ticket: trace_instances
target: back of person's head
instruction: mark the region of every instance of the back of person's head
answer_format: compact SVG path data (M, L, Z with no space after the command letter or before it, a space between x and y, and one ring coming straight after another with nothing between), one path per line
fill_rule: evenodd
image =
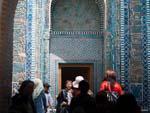
M24 95L32 95L34 86L34 82L33 82L29 80L24 80L26 81L23 81L19 89L19 94Z
M117 101L116 109L117 113L137 113L135 112L139 110L139 105L138 107L137 102L133 94L129 93L127 93L125 94L120 96Z
M48 83L44 83L43 85L44 87L45 93L49 93L49 89L50 85Z
M79 88L81 92L81 94L87 94L87 93L89 89L89 84L86 80L82 80L79 84Z
M110 69L106 71L105 79L108 80L112 80L116 81L116 75L115 71L114 71Z
M43 86L49 88L51 86L47 83L44 83Z

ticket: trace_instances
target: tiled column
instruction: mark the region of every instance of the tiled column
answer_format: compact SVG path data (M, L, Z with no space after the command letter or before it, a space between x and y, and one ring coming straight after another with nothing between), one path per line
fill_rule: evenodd
M150 112L150 0L146 0L146 24L147 32L146 30L147 38L147 67L148 65L147 70L148 68L147 72L148 71L147 75L148 73L148 92L149 90L148 95L148 109Z
M26 41L26 64L25 69L26 67L25 71L26 69L26 79L34 79L35 75L35 31L36 27L35 24L36 20L35 15L36 17L35 13L36 14L35 10L36 6L36 0L27 0L27 28L26 32L27 30Z
M121 22L120 25L121 30L120 33L120 50L121 48L120 52L121 50L120 57L120 63L121 73L120 71L121 75L121 81L122 85L126 86L125 87L125 90L128 90L129 88L129 78L128 80L129 76L129 6L128 2L130 1L127 0L120 0L120 16L121 14L120 21Z

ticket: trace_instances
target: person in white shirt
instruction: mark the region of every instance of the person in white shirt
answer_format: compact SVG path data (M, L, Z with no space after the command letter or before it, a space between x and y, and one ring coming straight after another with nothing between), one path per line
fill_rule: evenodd
M50 85L47 83L45 83L44 86L45 93L46 99L46 104L47 108L52 108L54 105L54 101L49 91L49 89Z

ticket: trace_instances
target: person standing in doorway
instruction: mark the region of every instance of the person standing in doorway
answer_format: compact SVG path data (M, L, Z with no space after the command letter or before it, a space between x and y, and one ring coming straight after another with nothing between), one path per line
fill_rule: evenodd
M72 81L71 80L67 80L65 83L65 87L67 88L63 89L62 90L59 94L57 98L57 100L56 113L69 113L70 105L72 97L73 97L72 92Z

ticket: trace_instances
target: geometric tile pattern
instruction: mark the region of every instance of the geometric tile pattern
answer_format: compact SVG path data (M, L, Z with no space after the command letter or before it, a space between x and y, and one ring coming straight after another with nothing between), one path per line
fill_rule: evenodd
M95 77L96 75L97 79L95 83L99 84L101 80L99 79L102 78L103 78L102 65L102 52L103 44L102 42L103 38L100 32L84 32L80 31L76 32L72 32L66 31L68 32L63 31L57 32L53 31L55 32L52 32L50 42L51 47L50 50L51 57L50 58L50 83L53 84L54 87L52 87L53 95L57 95L58 93L58 86L57 88L58 82L58 63L94 63L94 62L98 65L94 66L94 70L97 72L93 75ZM97 91L97 89L93 89L96 91ZM94 87L97 88L99 87Z
M55 6L55 7L52 14L52 19L53 23L52 25L52 29L56 31L99 31L100 29L100 24L98 24L101 20L98 6L95 1L91 0L86 0L86 3L85 0L74 0L76 1L60 0L62 1L57 0Z
M17 62L17 64L15 63L13 65L14 73L20 73L18 74L19 76L23 73L26 78L26 79L30 79L34 78L35 74L39 77L44 81L46 78L47 82L49 80L48 73L47 73L49 69L49 64L46 62L45 61L49 59L49 13L50 7L47 0L39 0L35 1L31 0L25 1L19 0L17 6L17 8L15 16L14 33L14 55L14 62L16 62ZM23 58L24 64L18 64L18 62L17 61L19 58L19 56L17 52L22 53L24 53L23 56L24 54ZM20 41L19 43L20 39L21 41L24 40L23 45ZM23 47L20 47L21 43ZM19 51L22 50L21 52ZM18 46L19 44L19 48Z
M100 27L98 31L103 31L104 29L104 1L102 0L96 0L95 3L92 1L87 1L89 0L83 2L87 2L85 3L88 4L90 3L88 2L92 2L92 4L90 4L90 7L96 4L98 6L93 7L94 9L98 7L99 11L96 15L97 15L97 17L100 15L100 19L101 20L99 20L99 18L96 18L94 19L98 22L96 23L99 23L98 21L99 21L101 22L100 23L99 27ZM77 5L79 3L81 2L82 3L82 1L79 0L75 1L71 1L69 2L68 0L68 3L66 1L62 1L67 3L64 3L69 5L63 6L64 8L62 9L68 11L66 10L70 9L68 10L73 9L75 8L76 10L76 11L74 10L74 13L80 13L82 10L81 11L79 6L81 5L81 4ZM51 0L50 2L51 8L51 20L52 22L54 17L54 12L55 12L56 12L55 8L58 3L59 5L59 1L55 0ZM82 17L84 13L80 15L81 16L75 19L79 19L81 20L79 20L79 23L82 19L80 19ZM50 23L51 30L54 30L53 27L52 23ZM81 28L75 30L77 31L82 30L87 31L84 29L79 29ZM63 23L67 22L68 21L64 20ZM64 15L68 17L70 16L71 17L70 15ZM90 20L92 19L92 21L94 17L93 16ZM74 5L67 4L69 3L73 4ZM57 14L59 12L55 13L56 14L55 15L57 15ZM87 21L86 25L88 23L88 19ZM67 29L70 31L71 31L71 29ZM89 12L87 11L87 13L91 13ZM63 31L62 29L59 31ZM62 2L61 0L60 4ZM87 10L91 11L88 9L87 9ZM84 5L83 3L82 5ZM75 6L76 4L77 6ZM57 17L56 19L58 19ZM82 18L84 19L86 18ZM75 27L74 25L73 27ZM91 31L90 29L89 31Z
M110 58L110 64L113 69L118 70L117 68L120 66L120 75L121 83L125 86L125 90L133 92L137 99L139 103L142 103L144 109L150 109L150 0L134 0L131 2L139 2L142 6L140 10L138 7L135 7L135 12L141 14L140 23L141 36L142 50L141 50L143 66L143 77L141 78L139 83L132 83L130 78L131 74L130 69L132 69L131 62L132 58L131 54L131 50L137 48L131 48L134 44L133 45L134 40L131 35L130 26L131 22L130 18L131 18L132 6L130 0L120 0L120 25L119 23L120 29L119 37L120 43L120 52L117 51L115 43L117 35L116 33L117 29L117 5L116 7L117 0L110 0L107 2L108 8L108 27L107 31L109 35L108 36L109 47L108 48L108 58ZM81 53L84 45L80 46L80 41L86 41L86 47L91 47L92 43L95 44L97 39L102 39L103 28L104 24L103 20L104 16L104 11L101 9L104 9L104 5L100 0L96 0L96 5L97 3L99 10L95 13L99 13L94 17L100 17L100 19L98 18L97 24L100 24L96 28L97 32L89 30L82 31L81 29L76 29L76 31L67 31L68 29L64 32L65 31L55 31L52 28L52 23L49 23L51 32L54 38L50 41L60 44L64 43L67 48L72 46L76 44L79 48ZM37 13L35 8L36 4L34 3L38 2L38 6L40 4L44 6L46 2L41 0L36 1L34 0L27 0L27 17L26 15L27 20L26 25L27 23L26 32L26 44L25 48L26 54L26 62L25 67L26 71L27 79L31 79L34 78L35 70L35 52L36 47L35 34L36 24L34 20L37 19L35 14ZM53 50L58 50L54 52L58 55L62 55L61 57L67 56L68 57L70 56L77 59L69 59L69 62L78 62L79 59L71 53L63 54L62 51L58 53L59 49L62 50L64 48L55 48L54 46ZM79 54L82 59L82 62L86 61L87 62L91 62L90 57L99 59L96 55L92 56L88 50L85 54ZM56 12L54 11L56 4L61 2L53 0L51 4L51 9L49 20ZM56 74L56 69L52 76L50 76L51 80L55 80L54 86L56 89L57 81ZM43 62L43 67L45 63L46 65L45 58L50 58L43 54L46 50L41 50L43 51L42 55L44 55L41 59L41 62ZM39 22L44 19L45 13L39 13L43 16L37 21ZM58 65L59 61L64 62L63 60L59 60L53 63ZM63 10L67 9L69 5L65 5ZM79 6L73 8L76 8L79 10L83 10ZM44 34L42 30L43 26L38 30ZM47 70L40 68L42 71L46 72ZM71 46L66 42L72 42ZM88 41L92 39L93 40L90 44ZM93 51L93 55L94 54L99 51ZM100 44L99 48L105 45ZM89 59L84 59L87 55ZM50 68L54 69L52 64ZM40 12L44 12L43 8ZM102 64L94 64L99 66ZM78 49L74 48L75 52ZM76 21L81 22L80 19ZM68 22L64 20L63 23ZM120 55L118 58L116 54ZM79 28L80 24L76 27ZM139 30L138 28L134 31ZM90 10L87 10L87 14L88 12ZM92 16L87 16L88 18ZM75 23L71 25L76 25ZM118 64L119 62L119 66L117 66ZM54 91L55 93L58 91ZM92 14L94 13L89 13ZM83 16L82 18L83 21ZM91 18L94 19L96 18ZM49 51L52 52L54 51ZM92 61L95 62L97 61Z
M121 64L120 62L121 72L120 71L121 76L121 81L122 85L126 86L125 87L125 90L128 91L129 89L129 3L128 5L129 0L121 0L120 3L120 16L121 14L120 19L121 23L120 24L121 31L120 32L120 50L121 48L120 52L121 50L120 56L121 54L120 58L121 62L120 60Z
M26 32L27 30L26 41L26 45L25 43L26 49L25 47L26 51L26 63L25 67L26 71L26 79L33 79L35 75L34 76L35 72L35 21L36 23L35 18L35 13L36 15L35 11L36 3L35 5L36 1L37 0L27 0L27 25Z
M43 0L39 0L38 3L38 7L36 13L40 14L36 16L36 18L38 22L37 24L36 22L36 26L39 28L35 30L38 31L39 31L36 37L38 38L36 39L40 41L36 41L39 43L37 44L36 45L36 54L37 52L36 57L37 55L40 60L41 61L35 61L39 63L38 69L35 71L38 71L42 80L44 81L42 82L47 82L48 84L49 80L49 77L50 79L49 74L49 40L50 36L49 27L50 23L49 25L50 18L49 20L50 13L49 9L50 7L48 2L49 2L51 1ZM40 54L40 55L38 54L39 52ZM38 60L37 58L36 60ZM38 27L39 26L41 27Z
M126 86L125 88L127 91L131 91L136 97L139 102L142 105L143 109L148 109L150 112L150 76L149 69L150 71L149 64L149 54L149 46L149 36L150 28L149 30L150 23L149 18L150 20L150 1L148 0L144 0L132 1L132 2L129 0L121 0L120 3L120 25L121 29L120 34L120 49L121 57L120 55L121 61L120 60L121 64L120 63L121 70L121 80L122 84ZM140 65L144 67L140 67L141 70L142 68L141 72L138 70L141 74L140 76L143 75L143 78L138 79L141 81L136 81L139 83L132 83L133 78L131 80L130 77L131 76L133 77L132 72L131 74L130 70L136 67L132 64L134 64L138 63L141 58L142 62ZM140 15L135 17L138 18L142 18L137 21L134 20L134 22L138 22L133 24L138 25L140 25L139 30L137 25L135 28L131 27L133 25L132 18L135 15ZM137 36L142 39L140 44L142 44L142 46L138 48L136 48L139 41L139 39L134 46L136 39L136 35L137 31L139 33ZM142 58L138 57L138 54L143 54L142 55ZM136 50L135 54L137 54L137 55L134 56L133 53L134 51L132 50ZM132 61L136 59L136 62L131 62ZM133 13L134 10L134 15L129 15ZM136 7L135 8L135 4L137 5ZM130 62L132 63L130 65L129 61ZM138 4L139 4L140 4L139 7ZM138 74L137 72L136 76ZM140 22L141 19L141 24ZM133 1L133 5L132 3ZM129 30L130 28L130 32ZM131 47L132 45L132 49ZM131 51L131 55L130 53ZM143 69L143 73L142 71Z
M108 1L107 2L107 8L108 6L107 13L107 19L108 23L107 28L107 34L106 32L107 36L105 37L106 39L105 38L106 45L105 43L106 47L105 51L107 60L106 61L108 61L108 64L107 63L104 65L109 65L105 67L111 68L115 70L117 71L115 72L118 72L117 63L117 57L116 53L117 53L116 45L117 31L116 33L117 29L117 19L116 21L117 17L117 4L115 0L110 0Z
M141 83L135 83L137 84L133 83L135 84L130 84L130 88L132 93L133 93L137 100L138 101L142 102L143 100L143 84Z
M142 52L143 52L142 49L142 26L141 15L142 5L140 1L141 0L137 0L135 1L130 1L130 16L129 14L130 18L130 26L129 24L130 30L130 82L133 83L142 83L143 79L143 69Z
M147 90L146 92L147 86L145 85L149 83L147 83L147 77L146 79L147 73L146 76L143 76L145 72L143 71L145 71L144 67L145 63L143 62L144 60L143 54L145 50L144 49L143 31L143 25L144 25L142 21L141 21L143 17L141 16L143 15L142 11L143 7L142 2L144 1L138 0L134 1L134 0L129 2L130 10L130 16L129 14L130 20L130 26L129 24L130 32L130 69L129 77L130 85L130 89L131 91L135 96L138 101L139 105L141 105L142 109L147 109L147 104L145 103L148 103L147 94Z
M147 41L147 72L148 80L147 78L148 82L148 109L150 112L150 0L146 0L145 4L146 12L146 25L147 31L146 29Z
M101 53L97 58L98 53L100 53L102 45L101 41L95 41L98 40L103 40L102 37L104 26L104 5L103 1L99 0L97 0L95 1L99 9L96 15L93 16L95 17L89 16L89 17L93 19L97 17L99 18L96 20L99 20L100 17L100 21L98 21L96 21L98 30L88 30L89 28L87 27L88 29L78 29L79 23L78 26L74 29L76 30L69 30L71 29L66 30L60 29L52 29L55 28L59 28L57 24L59 23L56 23L57 27L53 25L53 16L59 17L60 16L56 16L56 5L60 4L63 1L56 0L52 0L51 7L51 18L52 23L49 24L51 25L50 32L51 33L50 40L50 44L51 46L50 51L51 55L50 66L50 80L54 87L52 89L53 95L59 94L58 93L58 82L57 76L58 74L57 66L58 68L58 63L64 62L65 63L66 62L71 63L69 62L80 63L89 63L97 62L94 66L96 70L94 71L98 74L94 74L94 76L97 76L97 83L101 82L100 81L100 75L102 76L103 71L101 67L102 67L101 61L95 61L101 59ZM82 2L80 3L86 2L87 5L88 4L87 1L79 1L81 0L67 2L64 0L63 2L67 3L66 4L66 5L63 5L63 10L65 10L68 8L76 8L76 11L74 13L79 12L81 11L77 11L77 10L81 10L80 5L76 7L76 4L72 4L75 6L73 7L67 4L71 2ZM98 51L97 48L97 46L93 52L91 50L94 49L96 43L96 45L100 42L99 47L100 47ZM64 25L63 27L63 22L69 22L65 20L59 25L61 25L60 28L66 27ZM81 22L85 18L75 18L81 20L81 21L73 21L76 22ZM92 13L89 12L88 14L88 11L93 11L89 9L87 11L86 9L87 15ZM54 56L56 59L51 60ZM93 4L93 0L88 2L92 2ZM70 11L68 14L72 14ZM87 24L86 24L82 27L85 27L85 25L89 25ZM59 47L59 45L62 45L62 47ZM99 72L101 72L102 73L98 75ZM70 48L75 47L72 49ZM93 54L89 53L92 52ZM81 4L84 5L86 5L85 4ZM70 15L69 19L71 17ZM87 51L87 50L89 49L89 51ZM86 49L83 48L88 48ZM67 51L69 52L64 52ZM95 91L97 90L96 88Z
M18 81L18 78L20 78L22 74L25 75L25 41L26 29L25 25L26 27L26 0L23 1L19 0L17 5L16 7L14 19L13 34L13 81Z
M146 13L147 17L147 22L146 20L147 26L147 48L148 56L147 60L148 66L148 89L149 87L148 92L149 90L148 95L148 101L149 105L148 106L150 112L150 0L147 0L146 2L146 6L147 12L146 10L147 14Z
M144 90L143 101L143 107L144 109L148 109L148 97L147 99L148 95L148 92L149 94L148 89L148 73L147 58L147 29L146 25L147 27L146 22L146 0L143 0L142 3L142 26L143 24L142 31L142 41L143 55L143 59L144 73L143 86Z
M142 31L142 38L143 44L142 42L143 50L143 58L144 74L143 84L144 89L143 102L144 108L149 110L150 112L150 62L149 64L150 58L149 60L150 56L150 1L148 0L143 0L142 3L142 22L143 26Z
M142 105L143 109L146 109L150 111L150 76L149 69L150 71L149 64L150 66L149 59L149 54L150 56L149 47L150 27L150 1L148 0L144 0L132 1L132 2L129 0L121 0L120 3L120 25L121 29L120 34L120 55L121 61L120 65L121 69L121 81L124 86L125 84L125 90L133 92L139 102ZM141 81L135 81L139 83L132 83L133 78L132 79L129 78L133 77L133 76L130 70L135 68L134 64L138 63L140 59L140 57L136 57L139 55L137 54L142 54L141 61L139 62L143 62L140 65L141 72L138 70L141 75L139 76L143 75L143 78L138 79ZM138 14L140 15L135 17L138 18L142 18L137 21L134 20L134 22L138 22L134 24L136 25L140 25L140 27L136 27L134 28L130 26L134 25L132 23L132 17L135 15L139 15ZM136 48L139 41L139 39L134 46L136 39L136 34L137 32L141 34L138 35L142 40L141 41L142 47ZM136 54L134 57L133 53L134 51L132 50L134 50L138 51L134 53ZM136 58L136 62L131 62L134 58L135 61ZM133 13L134 10L134 15L133 15L129 15ZM135 8L135 4L137 5L136 7ZM140 4L139 7L138 4L139 4ZM136 76L138 74L137 72ZM141 19L141 24L140 22ZM133 5L132 3L133 1ZM130 32L129 30L130 28ZM132 49L131 47L132 45ZM131 51L131 55L130 53ZM143 69L143 73L142 71Z

